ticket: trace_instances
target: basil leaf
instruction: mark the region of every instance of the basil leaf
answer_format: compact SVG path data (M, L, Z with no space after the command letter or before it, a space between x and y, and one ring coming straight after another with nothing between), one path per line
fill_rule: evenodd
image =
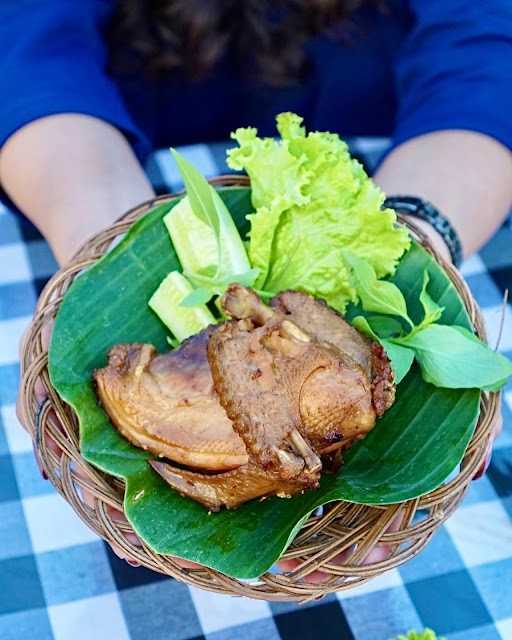
M469 339L473 341L478 343L483 344L481 340L472 332L466 328L461 326L454 325L453 328ZM508 376L497 382L487 386L482 387L482 390L487 391L499 391L507 382Z
M402 332L402 325L396 320L388 316L372 316L367 318L368 323L375 333L377 333L380 337L385 338L400 335Z
M453 325L453 329L457 330L460 333L465 337L475 342L483 344L476 334L464 327L456 325Z
M175 149L171 148L171 152L176 162L184 183L193 213L201 220L212 228L218 237L220 229L219 220L213 200L211 186L203 175L179 153Z
M342 254L346 263L352 271L357 292L364 310L391 315L403 317L412 328L413 324L408 315L405 300L401 292L397 286L390 282L377 279L375 271L369 263L347 250L342 250Z
M481 390L489 392L498 392L508 381L508 377L506 377L490 385L485 386L481 387Z
M241 273L230 275L228 279L224 281L224 285L228 285L232 283L238 283L242 285L247 287L251 287L259 276L260 270L256 268L254 268Z
M356 316L351 322L352 326L365 335L370 338L377 342L381 341L369 324L368 319L363 316Z
M496 389L503 384L512 373L512 363L501 354L495 352L473 336L468 336L466 332L457 327L434 324L426 327L403 338L394 338L393 342L413 349L422 370L423 378L435 386L450 388L465 388Z
M211 299L215 292L207 288L200 287L195 289L190 293L184 297L179 306L186 307L193 307L201 305L207 303Z
M412 349L399 345L389 340L381 339L380 342L384 349L391 363L394 375L394 383L398 385L409 371L413 363L415 354Z
M359 331L382 345L391 363L394 375L394 381L396 385L402 380L411 368L414 358L414 351L408 348L396 344L388 340L380 338L373 330L369 323L369 319L362 316L357 316L352 321L352 325Z
M427 291L427 286L429 282L429 274L427 270L425 270L423 276L423 284L419 299L422 305L424 312L424 317L419 326L424 326L435 323L441 316L444 308L437 304L430 296Z
M230 275L225 278L202 276L198 274L186 274L191 281L199 286L196 288L181 301L180 306L189 307L194 307L206 303L215 295L222 295L228 286L235 282L249 287L253 285L259 274L259 269L251 269L242 273Z

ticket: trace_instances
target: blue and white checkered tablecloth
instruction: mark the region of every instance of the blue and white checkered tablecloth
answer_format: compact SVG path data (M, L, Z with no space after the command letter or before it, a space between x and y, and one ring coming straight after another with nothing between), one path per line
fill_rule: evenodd
M5 640L182 640L205 638L209 640L305 640L386 640L411 628L431 627L451 640L512 640L512 384L504 393L504 430L497 443L488 476L474 483L463 505L417 558L360 588L302 606L220 596L189 587L142 568L133 568L116 557L104 543L85 527L64 500L41 477L33 459L31 442L16 420L15 407L19 371L18 340L30 320L38 294L57 267L45 242L29 223L5 209L0 210L0 639ZM512 287L512 232L509 226L502 228L480 254L466 261L462 270L485 315L491 344L496 342L504 290ZM208 175L224 172L224 145L186 147L182 151ZM155 153L147 171L160 191L176 188L179 178L165 152ZM512 357L512 308L508 305L500 350Z

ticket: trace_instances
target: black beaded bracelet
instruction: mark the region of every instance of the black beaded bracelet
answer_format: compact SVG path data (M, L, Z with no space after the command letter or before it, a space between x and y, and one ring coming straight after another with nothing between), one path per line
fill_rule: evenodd
M454 265L458 267L462 261L462 247L459 236L448 220L430 202L414 196L407 196L400 195L387 197L382 206L393 209L400 213L417 217L429 223L439 234L443 239L449 250Z

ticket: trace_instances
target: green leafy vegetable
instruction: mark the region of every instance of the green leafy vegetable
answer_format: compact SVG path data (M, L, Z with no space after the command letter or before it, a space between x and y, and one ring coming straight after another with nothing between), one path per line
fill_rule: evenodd
M404 337L392 339L393 343L413 349L422 371L423 377L426 381L439 387L452 388L478 388L482 389L495 388L503 383L512 373L512 363L504 356L491 350L488 346L456 327L436 324L432 324Z
M380 339L379 341L384 348L390 360L394 375L394 382L398 385L409 371L414 361L415 353L412 349L396 344L396 343L386 339Z
M346 250L341 250L342 255L352 272L355 282L355 287L362 306L365 311L382 313L399 316L405 320L410 327L414 326L408 315L405 299L399 288L391 282L378 280L374 269L369 262Z
M354 254L368 260L379 278L394 272L400 257L411 243L406 228L395 226L396 214L390 209L381 210L384 196L368 177L359 163L350 158L346 144L335 134L316 132L306 134L299 116L285 112L277 117L277 128L283 139L259 138L254 128L238 129L232 136L240 146L228 152L228 165L234 169L246 170L251 179L252 197L255 213L249 216L251 224L249 254L252 266L261 270L256 285L260 289L277 292L287 289L299 289L323 298L334 308L343 312L348 302L356 300L356 292L339 249L344 246Z
M378 342L380 341L380 338L369 324L368 318L361 316L357 316L352 320L352 324L356 329L370 338Z
M367 318L369 324L374 332L378 333L379 336L383 338L398 336L402 333L402 325L396 320L388 316L371 316Z
M246 271L247 272L232 275L230 282L235 282L245 286L249 287L253 286L259 275L259 269L252 268Z
M180 341L176 338L171 337L173 336L167 336L167 344L173 349L180 345Z
M466 328L460 326L454 325L453 328L459 332L469 340L471 340L479 344L482 344L479 338L471 331ZM498 391L508 382L509 375L508 375L494 383L483 388L483 390L488 391ZM506 361L510 362L509 360Z
M432 300L427 290L427 286L429 281L429 275L427 270L425 270L423 276L423 284L419 299L424 311L424 317L421 323L421 326L425 326L437 322L440 318L444 309L443 307L442 307Z
M249 269L248 271L238 274L231 274L223 279L201 275L195 273L185 272L185 276L198 288L183 300L181 304L184 306L193 306L206 303L215 295L222 295L230 283L238 283L248 287L253 285L259 273L258 269ZM261 294L266 294L266 292L258 292Z
M171 148L171 152L178 166L181 175L183 179L192 210L196 216L213 230L218 239L220 235L220 221L218 213L212 197L213 190L211 186L200 172L180 154L176 150Z
M248 216L251 223L251 236L255 240L249 244L249 253L251 262L254 266L259 268L260 274L257 282L258 286L264 286L269 274L273 257L273 246L276 229L283 213L286 209L286 203L282 198L278 198L275 202L271 203L269 207L263 206L259 207L257 215L253 214Z
M394 375L394 380L396 384L400 383L411 368L415 355L412 349L399 345L378 335L375 330L375 322L371 322L379 318L366 318L363 316L357 316L352 321L352 325L361 332L382 345L385 350L390 361ZM387 321L387 318L382 319Z
M217 275L220 280L227 280L234 275L244 273L251 270L251 266L249 262L244 244L236 227L229 211L215 189L210 186L212 193L212 199L215 206L220 223L219 239L220 251L220 258Z
M471 331L464 327L456 325L452 325L454 326L452 327L468 339L473 341L477 343L481 343L481 340L475 334L473 331Z
M498 391L512 374L512 364L505 356L494 352L465 327L434 324L442 317L444 308L432 299L427 289L430 278L428 271L424 269L422 286L418 299L423 310L423 318L416 326L409 317L404 297L398 287L390 282L377 280L375 272L369 263L345 250L341 251L352 271L361 305L365 312L377 312L404 318L411 329L406 333L395 318L384 316L355 316L352 321L354 327L383 346L391 362L396 383L400 382L411 368L414 358L418 361L424 380L438 387L455 388L476 388L488 391Z
M180 306L185 307L195 307L199 305L206 304L210 300L213 295L211 289L200 287L195 289L194 289L186 296L183 299L180 303Z

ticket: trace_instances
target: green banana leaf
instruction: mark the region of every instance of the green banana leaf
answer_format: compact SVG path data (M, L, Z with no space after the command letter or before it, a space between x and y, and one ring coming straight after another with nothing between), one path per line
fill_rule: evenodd
M347 452L345 464L337 475L324 475L319 489L288 499L271 498L247 503L237 510L209 514L205 508L173 491L147 464L149 454L132 446L119 434L97 402L91 380L92 370L105 365L108 349L117 342L152 342L161 352L167 349L165 328L148 307L147 301L167 273L180 266L161 218L175 205L175 201L158 206L134 225L124 239L100 261L76 279L63 300L54 327L49 356L51 381L60 396L74 408L79 417L81 451L85 459L100 469L126 480L125 511L136 532L158 553L171 554L201 563L237 578L251 578L260 575L278 559L309 514L318 506L337 499L366 504L386 504L414 498L438 487L458 465L473 432L479 413L479 391L438 389L424 382L417 367L413 368L398 387L396 402L367 437ZM393 279L404 293L412 315L419 319L418 295L422 285L424 269L428 269L430 277L429 292L434 300L445 307L441 323L471 326L458 294L444 273L423 249L415 244L403 258ZM246 214L251 211L250 192L247 188L224 188L219 191L242 234L247 232ZM351 315L362 311L351 309Z

